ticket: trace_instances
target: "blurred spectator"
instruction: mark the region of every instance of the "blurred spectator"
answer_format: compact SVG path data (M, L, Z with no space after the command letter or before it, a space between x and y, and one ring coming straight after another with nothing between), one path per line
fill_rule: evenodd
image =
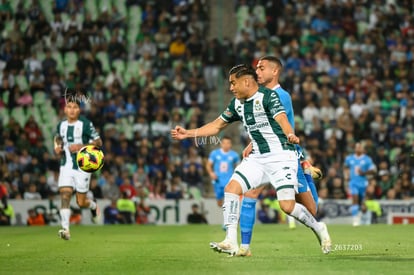
M202 189L203 184L202 169L198 167L196 163L189 163L187 167L185 169L183 175L183 181L187 183L188 189L189 192L192 198L196 199L200 199L203 193L203 187Z
M117 207L117 200L111 200L111 203L107 206L104 209L104 224L117 224L121 222L122 217Z
M30 116L26 123L24 127L24 131L26 134L29 141L32 146L34 146L37 144L38 140L42 139L42 132L33 116Z
M116 203L120 216L121 216L120 221L121 224L132 224L133 222L136 211L136 206L134 202L130 199L128 197L128 193L123 191L122 196L122 197L118 199Z
M41 195L40 194L37 190L37 185L34 183L30 183L27 189L24 193L23 198L26 200L38 200L42 199Z
M128 198L129 199L133 199L137 196L135 188L132 182L132 179L126 174L123 176L122 183L119 187L121 194L126 194Z
M58 184L59 170L55 169L56 170L51 170L47 178L47 182L50 191L53 196L58 194Z
M182 36L182 34L176 34L178 35L174 38L172 40L169 47L169 53L173 60L175 60L184 59L187 49L186 45Z
M184 185L179 175L174 175L167 189L165 196L166 199L176 199L176 200L184 198L184 191L183 189Z
M262 202L261 205L260 209L257 210L257 213L258 219L261 223L265 224L272 223L276 223L278 222L278 218L277 211L274 211L276 210L270 208L268 204Z
M203 109L204 108L205 98L204 91L194 79L192 79L190 83L184 90L184 95L183 93L184 101L184 105L185 109L188 109L196 107Z
M70 216L69 221L71 225L77 225L81 224L82 220L82 213L80 208L75 208L71 207L71 212Z
M91 179L90 186L90 191L92 192L94 200L95 199L103 199L103 195L102 190L100 186L99 184L98 186L98 181L96 177L92 177Z
M103 197L107 199L113 200L117 200L120 197L121 193L119 187L116 185L115 180L113 175L109 175L106 183L102 188Z
M190 224L208 224L208 222L204 215L199 212L199 208L198 204L193 204L191 207L191 211L192 211L187 217L187 223Z
M147 202L147 192L143 191L144 187L142 186L138 188L139 198L137 203L136 204L136 209L135 222L138 224L147 224L151 221L149 219L151 209Z
M47 183L47 179L45 174L40 174L42 175L39 175L37 180L35 184L36 184L38 192L41 196L41 199L50 199L53 194L52 193L48 184Z
M44 215L42 213L38 213L35 209L32 208L28 210L27 226L42 226L46 225L46 223Z
M11 216L8 214L6 209L2 207L0 207L0 226L4 226L11 225ZM8 206L9 209L12 206Z

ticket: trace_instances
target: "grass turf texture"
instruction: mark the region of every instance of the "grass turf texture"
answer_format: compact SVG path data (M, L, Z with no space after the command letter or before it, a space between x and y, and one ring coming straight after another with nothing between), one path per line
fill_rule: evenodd
M221 241L225 236L220 226L212 225L174 226L159 226L117 225L115 226L73 226L71 230L72 240L64 241L57 237L58 227L0 227L0 274L178 274L412 274L414 265L414 250L413 225L377 225L355 228L348 225L331 225L329 228L335 251L328 255L323 255L312 232L301 225L290 231L286 225L256 225L252 247L253 257L226 257L227 254L213 252L209 247L209 241Z

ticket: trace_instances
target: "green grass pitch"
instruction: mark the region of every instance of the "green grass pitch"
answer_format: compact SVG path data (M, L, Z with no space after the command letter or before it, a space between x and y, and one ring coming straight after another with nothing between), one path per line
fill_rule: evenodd
M224 232L218 225L166 226L117 225L115 226L73 226L71 230L72 240L64 241L57 237L58 227L0 227L0 274L413 274L414 266L414 225L375 225L355 228L349 225L329 225L334 251L327 255L323 255L312 232L301 225L290 231L286 225L256 225L252 246L253 257L231 257L211 251L209 247L209 241L221 241L224 237Z

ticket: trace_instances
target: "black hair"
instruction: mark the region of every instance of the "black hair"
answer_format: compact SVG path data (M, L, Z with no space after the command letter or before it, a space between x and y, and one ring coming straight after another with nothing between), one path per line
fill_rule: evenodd
M264 56L259 59L260 60L266 60L270 62L272 62L276 64L281 68L283 68L283 65L280 59L274 56L266 55L268 56Z
M235 74L236 79L237 78L240 78L241 76L248 75L252 76L257 83L258 79L256 72L251 66L244 64L240 64L231 68L229 72L229 75Z
M74 103L78 105L79 107L81 104L82 97L81 93L78 92L72 89L66 89L65 92L64 96L66 105L67 104L70 103Z

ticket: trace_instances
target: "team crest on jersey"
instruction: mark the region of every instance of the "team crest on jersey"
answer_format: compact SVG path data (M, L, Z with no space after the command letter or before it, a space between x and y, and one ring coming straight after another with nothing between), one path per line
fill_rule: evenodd
M262 107L259 100L256 100L254 104L254 107L255 111L262 111Z

